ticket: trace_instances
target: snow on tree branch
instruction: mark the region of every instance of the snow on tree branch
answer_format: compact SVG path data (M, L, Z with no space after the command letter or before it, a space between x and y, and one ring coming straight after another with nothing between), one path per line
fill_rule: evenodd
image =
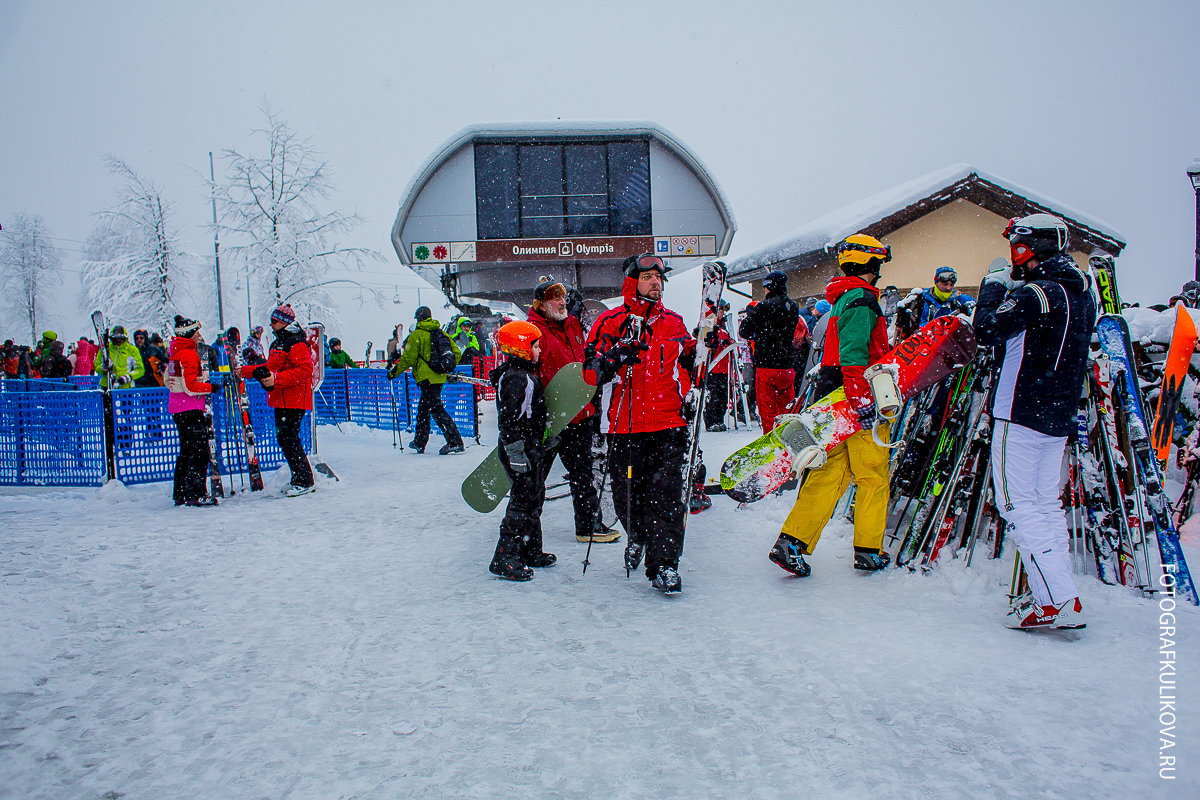
M108 318L128 326L151 329L166 333L170 331L170 321L175 313L175 295L180 276L180 262L184 255L178 245L178 234L168 222L173 207L164 200L161 191L122 160L109 156L104 159L111 172L124 180L115 207L96 213L99 224L89 237L80 266L84 287L86 309L101 309Z
M308 141L301 139L266 103L261 107L267 125L252 132L265 141L265 155L245 155L229 148L223 153L228 166L226 180L213 187L221 212L220 231L223 251L249 271L256 315L266 316L278 303L288 300L310 318L337 324L337 304L323 287L332 282L328 274L335 269L360 269L366 260L383 260L381 254L369 248L341 246L333 237L350 233L362 223L360 215L327 209L334 187L328 175L327 166Z
M31 343L39 338L37 319L45 300L44 295L50 285L62 283L60 268L62 259L61 252L51 244L48 231L41 217L16 214L0 236L0 290L4 292L5 304L11 312L29 325Z

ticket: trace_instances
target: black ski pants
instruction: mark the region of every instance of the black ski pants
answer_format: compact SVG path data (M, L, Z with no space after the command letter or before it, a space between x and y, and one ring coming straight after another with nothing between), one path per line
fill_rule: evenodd
M500 524L499 538L494 559L499 561L513 557L524 562L529 557L541 553L543 545L540 517L546 494L545 490L546 460L535 450L526 449L531 468L523 473L517 473L511 467L503 447L499 449L500 459L512 484L504 517Z
M291 470L291 485L306 487L313 486L315 482L312 469L300 438L300 429L304 421L305 409L274 408L277 441Z
M599 499L593 469L594 458L593 449L593 440L598 431L598 417L591 417L580 422L567 425L559 435L559 442L554 448L546 451L543 475L548 475L557 456L561 458L566 469L573 503L576 536L588 536L592 530L599 506Z
M207 494L206 487L209 458L208 427L204 411L198 409L173 413L173 420L178 431L180 450L175 463L173 486L173 498L176 505L201 498Z
M683 427L653 432L609 435L609 466L613 500L619 519L627 534L629 542L643 545L646 575L652 579L662 565L677 568L683 547L684 525L683 483L689 428Z
M420 390L415 427L413 444L416 448L424 449L428 442L431 428L430 421L431 417L436 420L449 446L463 446L463 440L452 418L446 410L442 401L441 395L444 384L427 382L420 382L418 385Z
M718 424L723 424L729 399L729 373L721 373L709 373L706 377L706 394L704 412L704 425L707 430Z

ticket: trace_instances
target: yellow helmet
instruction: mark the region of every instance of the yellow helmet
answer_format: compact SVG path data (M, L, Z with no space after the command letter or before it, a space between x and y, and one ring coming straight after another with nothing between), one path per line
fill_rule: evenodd
M855 265L862 266L879 266L886 262L891 260L891 248L874 237L864 234L854 234L849 236L837 245L836 251L839 267L851 266L851 270L844 270L855 275L863 270L852 269ZM878 260L878 264L872 264L872 260Z

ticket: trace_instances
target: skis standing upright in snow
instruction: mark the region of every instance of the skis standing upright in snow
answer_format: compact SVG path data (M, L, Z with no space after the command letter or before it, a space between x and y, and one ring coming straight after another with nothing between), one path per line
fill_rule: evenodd
M1133 356L1127 323L1121 315L1105 314L1098 321L1096 332L1102 349L1109 359L1115 386L1115 394L1125 412L1130 443L1134 458L1134 469L1138 490L1144 494L1148 517L1145 521L1154 526L1164 573L1171 578L1175 592L1198 606L1200 602L1179 539L1164 490L1162 472L1153 450L1138 379L1133 367Z
M718 321L720 300L725 286L727 273L725 263L718 261L703 263L699 328L697 337L693 372L695 379L692 390L694 399L688 434L688 446L685 464L683 505L685 526L695 482L696 459L698 451L699 435L703 427L704 405L706 399L707 376L712 354L707 341L716 328Z
M264 483L256 453L256 439L250 416L249 402L240 370L241 360L239 347L241 342L240 331L235 327L230 327L225 335L225 344L230 366L230 378L241 418L247 459L247 469L251 491L263 491Z

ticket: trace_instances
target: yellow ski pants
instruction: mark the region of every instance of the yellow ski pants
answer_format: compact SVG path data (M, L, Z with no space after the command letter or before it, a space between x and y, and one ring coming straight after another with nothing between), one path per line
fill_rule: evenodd
M810 472L799 491L794 505L782 527L782 533L800 541L808 554L812 553L839 500L853 480L857 487L854 508L854 531L853 544L856 551L877 552L881 550L886 523L889 488L889 463L890 451L874 442L870 431L856 431L851 437L828 453L826 465ZM879 437L884 441L890 441L890 430L886 422L879 426Z

